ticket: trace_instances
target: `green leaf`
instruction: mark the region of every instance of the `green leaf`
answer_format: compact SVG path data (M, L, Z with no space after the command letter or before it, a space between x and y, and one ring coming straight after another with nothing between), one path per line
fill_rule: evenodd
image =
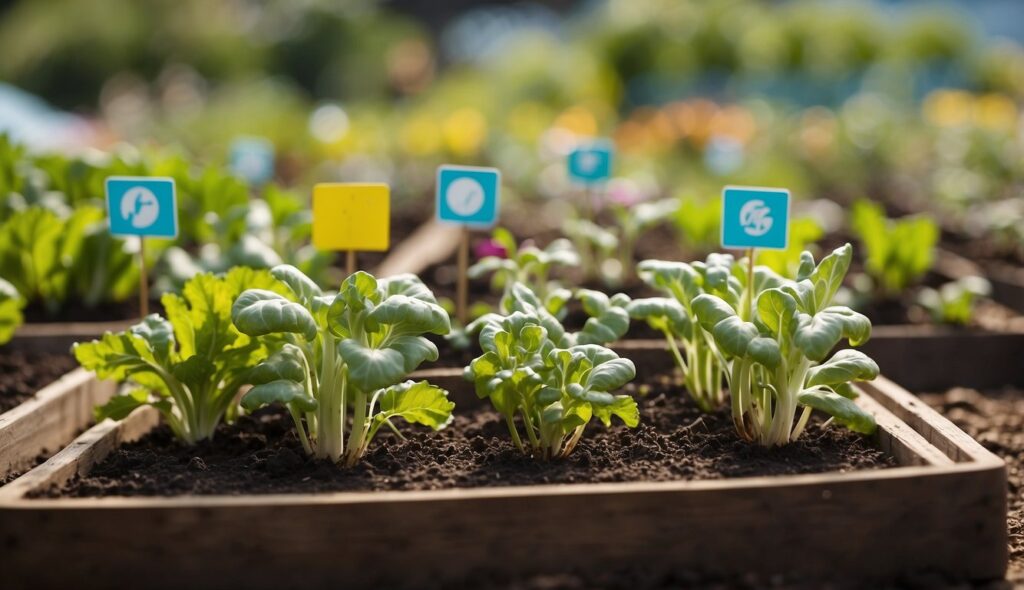
M301 349L287 342L280 350L274 353L258 365L250 370L246 376L249 383L256 385L267 383L278 380L286 380L301 383L305 381L306 377L305 363Z
M835 421L858 433L871 434L875 432L877 425L874 417L866 412L849 399L833 392L821 390L808 390L800 393L798 397L799 403L824 412L832 416Z
M451 328L449 315L437 304L404 295L391 295L370 312L368 317L375 322L389 327L390 332L401 334L412 333L421 334L427 332L440 335L448 334Z
M807 375L806 387L812 387L820 385L832 386L853 381L863 381L875 379L879 374L879 367L874 361L862 352L856 350L846 349L838 352L823 364L810 369Z
M605 426L611 425L611 416L618 416L628 428L635 428L639 423L639 411L635 400L631 397L627 395L614 396L612 403L605 405L592 405L593 413Z
M350 382L364 392L369 392L398 383L403 378L418 367L425 360L437 361L438 353L436 346L425 338L417 336L403 336L393 340L387 348L376 348L368 347L356 339L346 339L338 344L338 352L345 361L348 367Z
M167 364L174 345L174 333L172 325L158 314L150 314L141 322L130 327L129 332L145 341L153 352L155 359L161 364Z
M250 289L238 296L233 305L231 314L233 323L239 331L250 336L259 336L275 333L300 333L306 340L311 341L316 338L318 327L313 317L307 309L300 304L293 302L274 292L261 289Z
M779 335L791 335L796 326L797 312L797 304L793 297L780 289L769 289L760 293L757 299L757 310L760 321L773 333Z
M667 330L676 337L688 339L692 337L693 331L693 326L689 316L684 308L676 299L663 297L656 297L652 298L636 299L628 303L627 310L632 319L645 320L652 328L660 331Z
M831 303L842 284L852 260L852 247L849 243L837 248L819 263L809 278L814 286L814 294L815 310L823 309Z
M13 336L18 327L22 324L23 320L21 310L24 305L24 301L11 283L0 278L0 345L7 343Z
M611 391L619 388L635 378L636 374L635 366L631 360L617 357L594 366L590 373L586 386L590 389L598 391Z
M450 424L453 418L452 414L455 404L448 400L448 392L425 381L416 382L408 381L390 387L379 397L380 411L373 419L379 421L389 420L394 417L400 417L411 423L423 425L438 430Z
M423 301L432 304L437 304L437 301L432 291L414 274L405 273L378 280L378 288L383 289L387 297L396 295L400 295Z
M273 277L286 284L293 294L303 302L307 307L311 305L313 298L323 295L322 291L316 283L294 266L287 264L282 264L272 268L270 272Z
M716 325L725 320L734 317L738 319L736 312L727 302L718 297L712 295L702 294L693 299L691 306L694 314L702 327L706 330L712 331Z
M852 346L858 346L870 338L871 326L870 321L864 316L845 307L834 306L825 309L813 316L801 313L798 317L798 322L794 337L794 342L807 358L818 361L822 361L841 339L846 338Z
M251 389L243 396L241 403L244 408L251 411L272 403L277 402L286 405L294 404L295 407L303 412L311 412L317 409L317 402L307 395L305 387L300 383L283 379L257 385Z
M147 391L140 389L135 389L123 394L112 397L106 404L96 407L94 414L97 421L101 421L108 418L114 420L122 420L138 408L150 404L149 395Z

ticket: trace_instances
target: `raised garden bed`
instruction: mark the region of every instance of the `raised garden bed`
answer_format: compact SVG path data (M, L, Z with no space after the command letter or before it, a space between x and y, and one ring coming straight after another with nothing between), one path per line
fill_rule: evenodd
M99 381L91 372L76 368L77 364L65 349L60 353L60 338L52 339L43 337L28 339L18 337L0 351L0 365L4 369L0 375L0 434L0 483L4 483L14 475L32 466L40 457L56 452L92 423L93 407L106 401L115 393L115 383Z
M788 573L814 579L888 578L922 570L958 579L1001 578L1006 568L1005 473L1003 462L898 386L883 379L865 386L859 403L874 414L880 426L875 443L898 465L888 469L710 480L484 487L435 490L151 498L31 498L84 475L124 442L142 437L157 424L155 412L142 410L119 423L108 421L94 427L61 453L0 491L0 535L6 547L6 579L35 586L51 586L83 580L106 587L123 587L143 577L156 588L209 584L210 571L243 587L268 588L293 583L298 570L305 585L321 586L343 580L353 586L416 587L551 572L623 569L642 562L648 571L690 570L715 575L743 570L756 574ZM451 388L463 411L476 399L454 370L428 372L434 383ZM77 567L47 568L46 556L56 553ZM150 576L154 556L159 554L164 575ZM119 546L119 559L109 559L109 546Z

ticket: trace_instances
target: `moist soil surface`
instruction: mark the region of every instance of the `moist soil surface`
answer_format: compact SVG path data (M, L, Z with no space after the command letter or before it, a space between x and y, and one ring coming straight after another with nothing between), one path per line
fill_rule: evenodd
M922 399L934 407L989 450L1006 461L1008 476L1008 520L1010 564L1007 579L1015 587L1024 588L1024 390L1010 388L980 392L973 389L955 388L942 393L921 394Z
M304 455L289 416L281 409L267 408L219 429L213 441L190 448L177 443L164 425L138 441L121 447L84 477L74 480L63 489L48 490L47 496L150 496L192 494L247 494L374 490L413 490L564 483L714 479L763 475L776 475L883 468L894 463L868 439L838 428L822 428L816 419L798 442L782 448L764 449L742 441L735 434L728 409L702 415L677 386L654 386L641 400L641 424L635 431L618 424L607 429L595 421L569 458L556 461L533 460L519 453L513 446L503 420L489 407L458 411L452 425L436 433L413 427L402 428L408 437L404 442L391 433L377 435L362 463L348 470Z
M0 413L11 409L34 396L38 390L59 378L77 366L75 359L67 354L60 354L12 350L8 348L0 351Z

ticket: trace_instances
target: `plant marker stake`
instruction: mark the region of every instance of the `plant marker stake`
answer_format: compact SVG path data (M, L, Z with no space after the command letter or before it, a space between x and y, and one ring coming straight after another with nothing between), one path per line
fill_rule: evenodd
M105 181L105 186L108 222L111 235L122 237L134 236L139 238L139 267L140 273L139 310L144 319L149 313L149 295L145 248L145 237L176 238L178 233L176 191L173 178L164 177L110 176Z
M146 263L145 258L145 236L139 236L139 254L140 276L140 312L143 319L147 317L149 313L148 306L148 280Z
M356 272L357 268L356 251L354 250L347 250L346 253L346 273L350 276Z
M468 319L468 282L469 248L470 236L468 227L462 225L458 255L458 267L457 300L456 309L458 322L465 327Z
M389 245L390 231L390 187L381 183L319 183L313 189L312 210L313 214L312 243L319 250L345 253L345 271L348 277L357 271L357 251L386 251Z
M735 186L724 187L722 203L721 244L725 249L745 249L748 260L747 278L748 282L747 321L754 321L754 264L755 248L785 250L789 242L790 193L787 189Z
M496 223L499 210L500 172L494 168L447 165L441 165L437 171L435 194L435 218L439 223L460 225L460 238L457 260L456 320L464 326L468 318L469 227L490 228Z
M747 321L753 322L754 314L753 310L754 300L754 264L755 248L752 247L747 249L748 266L747 273L748 284Z

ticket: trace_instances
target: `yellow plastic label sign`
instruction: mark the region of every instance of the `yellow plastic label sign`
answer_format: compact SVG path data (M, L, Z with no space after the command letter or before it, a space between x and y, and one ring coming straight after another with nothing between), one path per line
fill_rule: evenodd
M315 247L322 250L347 251L386 251L389 247L390 209L390 190L388 185L380 183L322 183L314 186L312 205L313 214L312 241Z

